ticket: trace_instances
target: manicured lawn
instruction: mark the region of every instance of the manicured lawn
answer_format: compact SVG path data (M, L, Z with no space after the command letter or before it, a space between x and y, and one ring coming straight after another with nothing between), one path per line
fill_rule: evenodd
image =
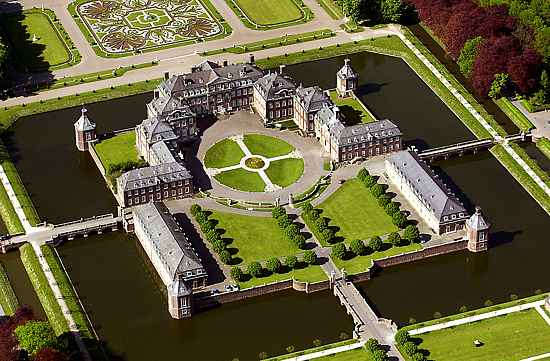
M506 98L504 97L494 101L497 105L516 125L520 130L527 131L534 128L534 126L528 118Z
M419 348L428 350L430 354L429 359L435 361L443 361L447 360L458 361L514 361L548 352L550 352L550 327L534 309L518 312L503 316L456 327L415 336L422 339ZM485 345L475 348L472 342L478 338Z
M22 68L27 67L31 70L43 70L48 68L66 63L70 60L70 53L61 39L53 25L45 14L35 10L15 14L5 15L1 18L4 22L3 26L12 44L14 45L18 60L18 67ZM33 36L37 37L33 42Z
M271 0L234 0L252 21L260 25L271 25L280 23L289 22L300 19L302 17L302 13L293 0L279 0L275 1Z
M3 264L0 261L0 305L2 309L6 315L13 315L18 307L19 303L17 298L11 286L10 281L7 274Z
M258 173L245 170L241 168L232 170L226 171L214 176L217 181L231 188L238 190L250 192L263 192L265 188L265 184Z
M327 356L314 359L319 361L322 360L329 361L372 361L371 354L364 349L360 348L354 350L338 353L334 355Z
M318 2L321 6L327 13L332 18L336 20L342 19L344 16L340 7L336 4L334 0L319 0Z
M295 148L291 145L284 141L274 137L257 134L248 134L244 136L244 142L252 154L261 155L265 157L270 158L279 156L287 154L293 151Z
M348 242L355 239L359 239L366 240L376 235L380 236L398 230L398 228L393 224L391 219L378 204L376 199L359 180L355 179L346 182L340 188L318 207L324 211L320 215L331 220L329 225L339 227L336 235L342 237Z
M240 289L248 288L269 283L291 279L293 278L300 281L313 283L323 281L327 279L327 277L325 273L320 266L307 266L309 267L294 270L284 273L278 273L269 275L269 276L257 278L252 278L245 282L239 282Z
M348 124L368 123L376 121L374 117L365 107L360 101L352 97L342 98L338 97L336 90L332 90L330 93L330 97L333 102L337 105L344 116Z
M549 159L550 159L550 141L548 138L544 138L544 137L538 140L536 144L537 148Z
M240 161L245 155L237 143L232 140L228 139L223 139L209 148L205 156L204 161L204 165L208 168L222 168L230 166L239 164Z
M137 162L139 158L136 147L135 132L133 131L129 131L104 140L94 146L95 149L105 169L108 170L109 166L130 161Z
M244 264L254 261L261 261L273 257L280 257L290 255L294 255L301 251L291 242L284 237L280 228L272 217L257 217L214 211L210 218L219 221L216 227L226 231L221 237L233 240L227 247L239 249L236 256L242 259Z
M292 184L298 180L302 175L304 171L304 163L303 159L290 158L271 162L265 172L273 183L282 187L286 187Z
M332 258L337 267L340 269L344 268L348 274L355 274L364 272L372 266L374 260L380 259L388 257L411 252L422 249L422 245L414 243L409 245L397 247L390 247L391 245L384 243L384 248L385 250L362 256L355 256L354 258L343 261L333 257Z

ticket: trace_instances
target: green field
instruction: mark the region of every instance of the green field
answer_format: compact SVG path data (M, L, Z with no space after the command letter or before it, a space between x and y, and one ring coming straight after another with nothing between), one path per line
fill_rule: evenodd
M528 118L517 108L513 105L511 101L504 97L503 97L495 101L497 105L514 123L519 129L523 131L527 131L534 128L534 126Z
M204 161L204 165L208 168L222 168L239 164L240 161L245 155L239 146L235 141L228 139L223 139L209 148L205 155Z
M280 257L290 255L294 255L301 251L290 241L284 238L281 230L275 220L271 217L257 217L214 211L210 218L220 221L217 227L227 231L221 236L232 240L228 247L238 249L237 257L241 258L244 263L265 260L271 257Z
M252 154L259 155L269 158L285 155L293 151L295 148L291 145L284 141L274 137L257 134L245 134L244 137L244 142L245 144Z
M110 166L130 161L135 162L139 161L140 157L138 155L136 147L136 136L134 131L128 131L130 132L121 133L113 137L104 140L94 145L94 147L105 169L108 170Z
M233 0L240 8L250 19L250 20L259 25L271 25L290 22L298 20L302 18L302 13L293 0L279 0L275 1L271 0Z
M273 183L282 187L286 187L296 182L302 175L304 171L304 163L303 159L289 158L271 162L269 166L265 171L267 175Z
M0 261L0 305L2 309L6 315L13 315L18 307L19 306L19 302L14 292L12 287L8 276L3 264Z
M435 361L516 361L529 357L550 352L550 327L534 309L526 310L498 317L416 336L422 340L418 348L430 351L429 359ZM475 347L472 342L477 339L485 344L480 347Z
M264 182L258 173L249 171L241 168L231 170L220 173L214 176L217 181L231 188L242 191L251 192L263 192L266 186Z
M18 60L15 65L21 69L27 69L31 71L45 70L67 63L71 60L71 55L64 42L55 27L46 14L42 13L37 10L26 10L21 13L11 14L2 16L2 26L9 40L14 47L15 53Z
M550 159L550 141L548 138L544 138L544 137L538 140L536 144L537 148L549 159Z
M316 265L312 266L309 266L305 268L291 270L284 273L280 273L272 274L266 277L255 278L251 278L247 281L243 282L239 282L240 288L243 289L270 283L274 282L287 280L292 278L299 281L313 283L323 281L327 279L326 273L322 270L321 266Z
M340 227L336 235L342 237L348 242L355 239L359 239L366 240L376 235L380 236L399 230L392 222L391 217L387 215L383 209L378 205L377 200L358 179L348 180L348 181L326 200L317 207L324 211L320 215L330 219L330 226Z
M362 123L368 123L376 121L375 117L373 116L359 100L353 97L340 98L336 90L332 90L330 93L330 97L333 102L338 106L345 120L347 125L352 125Z

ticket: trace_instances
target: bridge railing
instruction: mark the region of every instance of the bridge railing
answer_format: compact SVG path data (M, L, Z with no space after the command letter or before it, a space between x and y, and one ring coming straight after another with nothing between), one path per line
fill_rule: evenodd
M96 220L107 218L115 219L114 215L112 213L108 214L107 214L89 217L63 223L54 225L54 228L57 228L72 225L86 222Z

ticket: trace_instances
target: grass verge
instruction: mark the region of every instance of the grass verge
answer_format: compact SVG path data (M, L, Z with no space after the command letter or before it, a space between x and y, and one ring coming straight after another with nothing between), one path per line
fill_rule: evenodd
M503 97L495 101L496 105L510 118L519 129L523 131L527 131L534 128L534 126L528 118L518 109L513 105L511 101L504 97Z
M60 260L50 245L42 245L41 248L45 258L51 270L53 275L74 320L83 338L94 338L82 306Z
M49 321L57 336L69 331L69 327L60 307L41 267L38 258L31 244L25 244L20 249L20 253L21 259L35 291L41 303Z
M547 195L529 175L512 157L501 145L495 145L490 151L499 161L542 207L550 215L550 200Z
M550 158L550 141L548 138L544 138L544 137L540 139L536 142L537 149L538 148L549 160Z
M3 185L0 183L0 215L6 227L9 234L13 234L24 233L24 229L7 193Z
M290 270L286 270L280 273L271 273L270 275L259 277L252 277L248 280L243 282L239 282L240 289L245 289L270 283L283 281L291 279L297 280L297 281L313 283L323 281L327 279L327 277L325 273L319 265L308 265L310 266Z
M327 350L338 347L354 344L359 341L354 339L346 340L317 347L312 348L304 350L269 358L264 361L281 361L296 357L305 355L322 351Z
M345 98L340 98L336 90L332 90L330 93L330 97L334 104L338 106L346 121L351 124L370 123L376 121L375 117L373 115L361 101L354 96Z
M337 20L344 18L344 15L340 7L332 0L317 0L318 3L332 19Z
M18 307L19 306L19 302L12 288L6 271L3 264L0 261L0 305L2 309L6 315L13 315Z

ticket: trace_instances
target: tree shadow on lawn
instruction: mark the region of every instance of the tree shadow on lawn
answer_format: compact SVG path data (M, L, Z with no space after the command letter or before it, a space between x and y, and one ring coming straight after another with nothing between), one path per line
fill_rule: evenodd
M176 213L174 216L180 226L187 236L190 242L200 258L208 276L208 280L210 284L217 283L224 281L225 277L221 269L210 250L206 245L207 240L202 239L198 231L185 213Z
M343 115L344 125L349 126L357 125L362 123L361 119L363 112L359 110L354 109L352 106L346 105L341 105L337 108L339 108L341 114Z

